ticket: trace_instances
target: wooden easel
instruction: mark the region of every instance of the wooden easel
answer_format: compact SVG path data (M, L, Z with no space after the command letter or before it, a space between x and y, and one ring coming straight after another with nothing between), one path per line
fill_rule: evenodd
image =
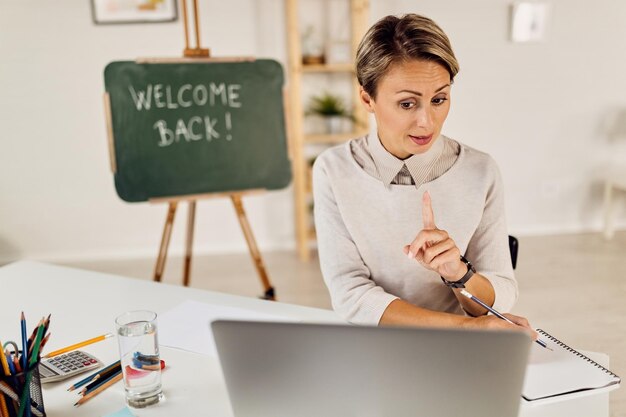
M190 274L196 207L196 203L199 196L189 196L164 200L168 202L168 210L154 273L154 281L160 282L164 269L176 210L179 202L188 200L187 232L185 248L185 255L183 277L183 285L188 287ZM261 298L269 300L276 300L274 289L271 285L243 206L242 198L243 194L253 194L255 190L245 192L223 193L210 194L202 197L229 197L232 202L249 249L250 254L264 289L264 294ZM205 60L209 58L209 49L200 47L200 41L197 0L193 0L193 6L196 46L192 48L189 47L189 37L187 7L187 0L182 0L185 40L185 48L183 54L185 58L201 58ZM164 202L161 198L150 202Z

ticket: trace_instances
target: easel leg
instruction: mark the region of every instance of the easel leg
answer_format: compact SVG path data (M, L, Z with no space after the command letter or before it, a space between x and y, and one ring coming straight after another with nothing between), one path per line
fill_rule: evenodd
M155 268L154 277L154 281L160 282L164 270L166 257L172 230L173 222L176 211L177 206L177 202L170 202L169 204L168 211L164 228L160 247Z
M192 199L189 203L188 212L187 235L184 264L183 283L184 286L188 286L189 282L191 263L193 240L195 219L196 201Z
M231 195L231 199L236 210L239 222L247 242L251 257L253 258L254 264L265 291L263 299L276 300L274 288L271 286L259 251L246 216L240 196L235 195Z

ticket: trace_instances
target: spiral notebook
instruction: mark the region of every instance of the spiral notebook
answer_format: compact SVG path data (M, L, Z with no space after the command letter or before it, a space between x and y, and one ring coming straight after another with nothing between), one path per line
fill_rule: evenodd
M533 344L529 358L522 395L525 400L535 403L542 403L568 399L574 396L605 392L617 388L621 381L620 377L584 355L542 330L538 329L539 337L545 341L552 351Z

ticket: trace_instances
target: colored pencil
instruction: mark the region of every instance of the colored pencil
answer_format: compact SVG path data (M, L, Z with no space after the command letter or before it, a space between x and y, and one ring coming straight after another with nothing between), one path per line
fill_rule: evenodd
M2 381L0 381L0 391L1 391L8 396L13 399L14 402L17 403L19 402L19 398L16 393L9 385ZM31 410L34 415L38 417L43 417L43 413L38 410L33 406L31 404Z
M27 341L28 351L29 358L31 354L33 349L33 342L39 330L40 326L42 326L44 322L45 318L42 318L34 329Z
M21 373L22 371L22 370L18 356L18 355L17 351L13 356L13 363L16 370L16 373Z
M120 365L120 368L106 376L107 377L104 376L100 379L88 385L88 389L84 390L83 396L88 394L94 391L100 386L106 384L109 380L113 379L119 375L123 375L122 370Z
M32 366L38 362L39 356L40 348L42 341L44 329L44 325L43 320L39 326L35 340L33 343L33 349L30 358L29 362L29 366Z
M51 333L48 333L44 338L41 343L40 350L40 351L43 350L43 349L45 345L49 339L51 335ZM44 335L46 331L44 328Z
M115 367L120 365L121 362L118 360L110 365L95 372L74 384L67 389L67 391L72 391L84 385L94 381L97 377L99 379L100 375L105 372Z
M73 406L79 406L90 399L97 395L104 390L115 383L121 380L124 375L120 372L105 382L104 382L92 391L81 398Z
M12 356L14 356L10 353L11 352L5 351L5 357L7 361L7 365L9 368L9 375L14 375L17 373Z
M2 415L4 417L10 417L9 414L8 408L5 400L5 396L4 394L0 394L0 415Z
M5 357L9 371L8 377L10 375L14 387L18 387L19 385L16 375L18 372L14 362L16 359L17 353L13 354L7 349L5 352ZM16 417L18 408L16 405L17 403L12 401L8 401L9 417ZM7 393L7 399L11 398Z
M17 416L17 411L16 404L18 404L19 400L17 395L11 387L6 382L0 381L0 396L6 396L6 399L10 400L7 406L7 416Z
M29 417L31 416L31 412L30 385L32 377L32 371L29 372L29 367L33 367L38 361L40 346L42 339L44 328L44 318L39 323L34 341L32 345L33 347L27 367L25 367L26 377L22 395L20 399L20 407L18 411L18 417L25 415Z
M2 348L2 344L0 341L0 360L2 367L4 376L11 376L11 371L8 363L6 358L4 350ZM9 411L8 407L12 407L11 401L9 401L9 405L7 407L7 401L6 403L5 395L0 393L0 412L3 416L10 417Z
M77 343L55 351L46 354L43 358L49 358L71 351L75 350L84 346L88 345L104 340L108 338L113 337L113 334L109 333L103 335Z
M22 354L21 358L22 364L22 368L25 372L26 371L28 366L27 361L27 354L28 350L27 350L26 327L26 322L25 317L23 312L22 311L20 321L21 325L22 345Z
M122 368L120 363L118 361L117 365L106 370L105 370L94 377L90 382L90 383L85 386L81 392L83 394L97 386L104 381L105 381L112 375L118 373L116 372L121 372Z
M45 327L44 334L48 331L51 317L51 312L45 320Z
M7 359L5 355L5 352L3 348L2 350L2 342L0 342L0 362L5 376L9 376L12 374L11 373Z
M20 320L21 324L22 346L22 368L26 375L25 382L22 388L22 394L20 400L20 406L18 412L18 417L23 417L26 411L26 416L30 416L30 407L26 407L26 403L30 405L30 391L29 387L30 381L28 377L32 374L28 372L28 345L26 335L26 321L25 316L22 310Z

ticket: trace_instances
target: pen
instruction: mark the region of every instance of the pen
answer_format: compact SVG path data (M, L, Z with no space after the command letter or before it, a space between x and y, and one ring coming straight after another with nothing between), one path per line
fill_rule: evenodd
M114 334L109 333L72 345L66 347L46 354L43 358L50 358L70 351L75 350L81 347L101 341L114 336L112 335Z
M479 299L464 289L461 289L461 294L466 297L480 305L499 318L517 326L517 324L508 319L508 318L489 306ZM541 346L547 349L551 350L544 341L540 339L536 339L535 342Z

